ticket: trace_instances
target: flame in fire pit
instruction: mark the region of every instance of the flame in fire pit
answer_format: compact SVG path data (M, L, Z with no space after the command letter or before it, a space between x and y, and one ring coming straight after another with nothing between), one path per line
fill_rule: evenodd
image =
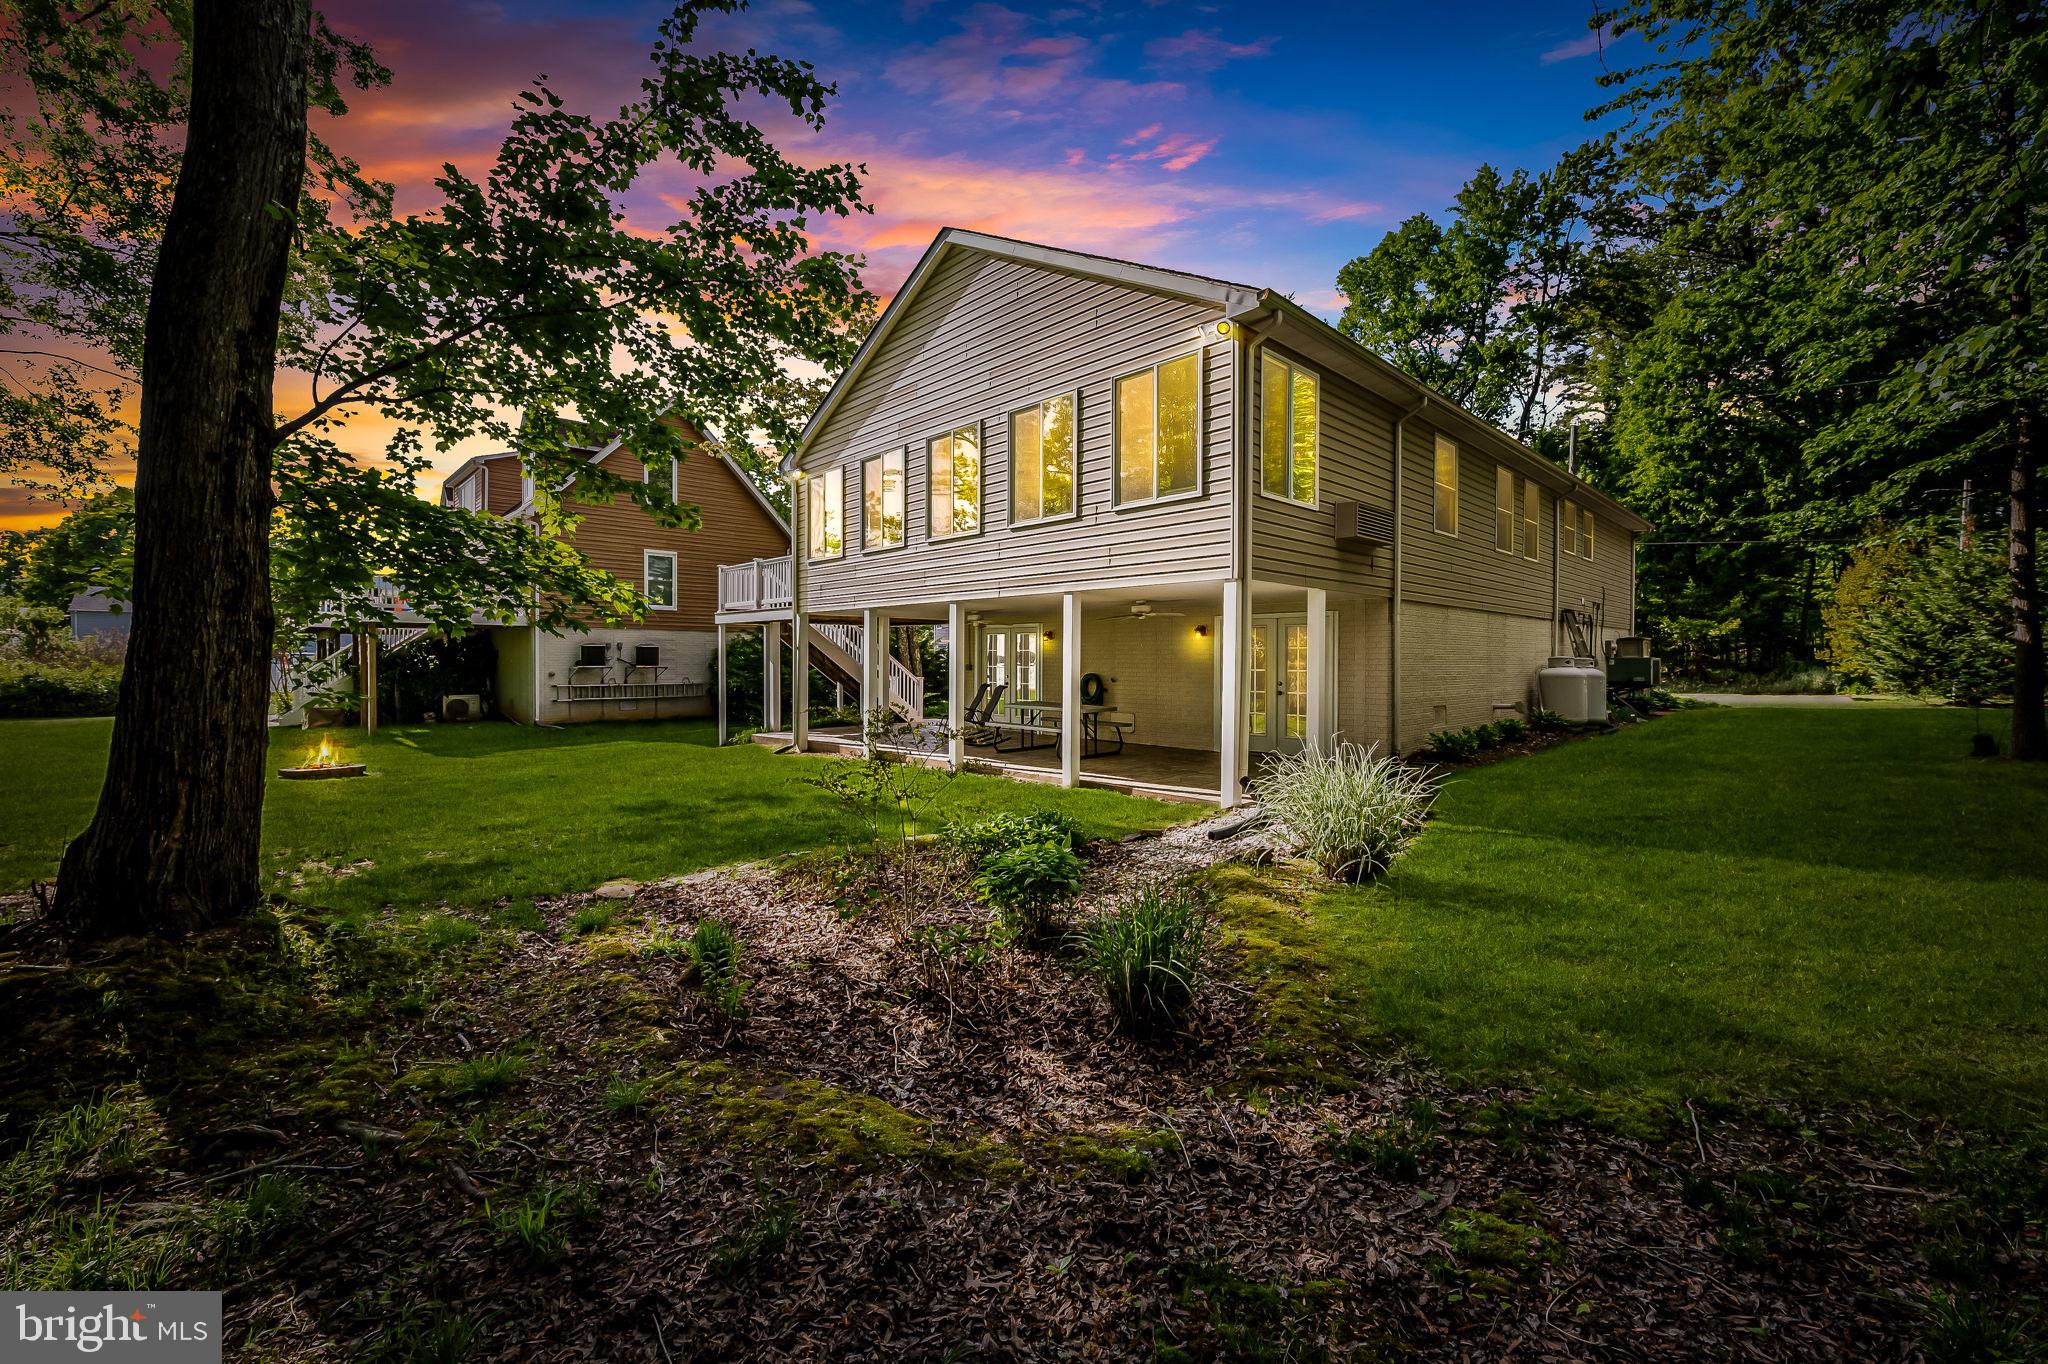
M330 740L323 737L315 754L306 765L316 767L330 767L338 764L338 756Z

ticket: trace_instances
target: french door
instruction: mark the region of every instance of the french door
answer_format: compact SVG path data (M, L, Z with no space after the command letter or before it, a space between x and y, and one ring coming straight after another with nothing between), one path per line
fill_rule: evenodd
M1251 750L1258 752L1299 753L1307 737L1308 628L1306 615L1251 617L1249 633L1248 726Z
M1002 706L1005 711L1013 711L1019 701L1040 700L1041 671L1040 632L1036 625L1008 626L982 626L982 681L991 685L1006 684Z

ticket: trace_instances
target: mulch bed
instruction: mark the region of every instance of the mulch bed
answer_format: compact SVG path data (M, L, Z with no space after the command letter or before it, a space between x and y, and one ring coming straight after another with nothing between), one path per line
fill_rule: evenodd
M741 867L543 904L546 932L528 932L431 1010L377 1041L391 1077L378 1103L341 1121L281 1111L252 1093L238 1117L275 1133L274 1149L219 1146L187 1160L172 1185L273 1163L303 1170L322 1187L321 1236L229 1292L231 1327L258 1334L261 1360L361 1359L406 1304L455 1303L478 1327L471 1360L1415 1358L1893 1358L1909 1353L1930 1282L1915 1247L1933 1194L1876 1154L1851 1113L1693 1114L1678 1139L1633 1139L1584 1121L1541 1118L1516 1090L1455 1090L1422 1069L1359 1053L1342 1092L1261 1093L1254 1082L1261 1031L1252 990L1221 962L1184 1037L1146 1044L1120 1036L1099 993L1056 945L998 951L965 981L933 971L929 931L981 923L959 871L887 869L855 892L813 868ZM1091 850L1090 900L1259 848L1255 831L1217 842L1200 826ZM504 1098L451 1111L493 1115L492 1139L463 1149L447 1101L401 1079L424 1062L505 1051L527 1055L530 1068ZM680 936L714 913L740 934L747 1018L738 1025L714 1008L680 957L642 958L636 949L656 923ZM558 1262L523 1261L482 1213L546 1185L574 1186L585 1203ZM776 1206L798 1218L786 1245L733 1267L733 1234ZM644 1115L607 1112L608 1079L689 1077ZM573 916L599 902L621 910L620 926L577 937ZM1743 1201L1759 1170L1798 1197ZM1379 1166L1357 1152L1383 1136L1408 1154Z

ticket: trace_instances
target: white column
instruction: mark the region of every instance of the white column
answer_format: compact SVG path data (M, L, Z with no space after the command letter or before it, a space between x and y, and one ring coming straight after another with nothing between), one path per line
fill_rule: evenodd
M728 684L726 659L727 627L721 624L716 627L716 655L714 669L717 691L717 742L720 747L725 746L728 736Z
M1332 748L1333 708L1328 685L1329 641L1327 591L1311 587L1307 591L1307 691L1307 745L1316 752L1327 753Z
M1246 770L1248 739L1248 682L1249 600L1244 580L1229 580L1223 585L1222 602L1220 704L1222 711L1220 735L1219 805L1227 810L1238 804L1240 783Z
M890 617L886 611L868 608L863 610L863 650L860 706L862 734L867 741L865 748L869 756L873 756L872 718L877 708L888 709L887 670L890 628Z
M964 603L954 601L948 607L947 715L949 765L956 773L964 767L966 753L965 730L966 680L968 676L968 661L969 643Z
M807 616L800 612L793 614L793 644L791 726L793 747L799 752L806 751L809 743L810 673L810 628Z
M782 652L783 628L780 621L769 621L763 627L764 675L763 684L763 729L775 731L780 730L783 713L780 659Z
M1062 630L1060 642L1061 682L1061 785L1072 788L1078 785L1081 768L1083 729L1081 711L1080 688L1083 671L1081 610L1078 597L1070 592L1062 597Z

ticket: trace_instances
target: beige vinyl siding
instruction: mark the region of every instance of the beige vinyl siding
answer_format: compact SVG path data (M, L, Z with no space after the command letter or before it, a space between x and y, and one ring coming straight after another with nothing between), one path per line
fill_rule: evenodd
M949 254L914 299L804 455L806 472L845 464L849 498L859 488L858 461L897 445L911 448L906 491L907 544L902 550L865 554L855 545L839 561L806 566L805 600L813 611L845 610L867 604L934 603L950 598L1067 590L1120 580L1227 576L1231 565L1230 504L1234 342L1201 342L1201 327L1217 317L1209 307L970 251ZM1201 348L1204 355L1203 494L1158 504L1114 504L1113 384L1122 374ZM1079 393L1078 509L1073 518L1033 525L1011 526L1009 413L1069 390ZM948 541L930 538L925 441L977 421L983 434L982 534ZM847 506L847 523L858 525L858 507Z
M1388 594L1391 588L1390 550L1380 549L1369 555L1336 549L1330 507L1335 500L1355 500L1392 508L1392 407L1342 377L1296 360L1279 346L1267 346L1267 350L1318 375L1321 385L1317 504L1313 507L1259 493L1253 495L1252 575L1256 580L1321 587L1336 592ZM1263 392L1253 393L1254 449L1263 438ZM1263 389L1261 366L1254 369L1257 387ZM1427 510L1427 483L1420 492ZM1410 423L1411 447L1415 423Z
M1551 611L1551 579L1548 553L1532 560L1496 549L1496 481L1499 462L1475 444L1445 433L1459 445L1459 535L1436 533L1430 492L1434 479L1436 431L1420 415L1408 422L1405 443L1404 525L1404 601L1548 619ZM1539 527L1547 526L1553 494L1547 487L1540 493ZM1547 547L1549 537L1546 529L1541 536Z
M1635 628L1634 574L1633 569L1636 536L1581 501L1579 515L1595 517L1594 555L1590 565L1584 557L1566 554L1561 557L1560 582L1561 605L1568 608L1604 602L1604 625L1610 634L1632 634Z

